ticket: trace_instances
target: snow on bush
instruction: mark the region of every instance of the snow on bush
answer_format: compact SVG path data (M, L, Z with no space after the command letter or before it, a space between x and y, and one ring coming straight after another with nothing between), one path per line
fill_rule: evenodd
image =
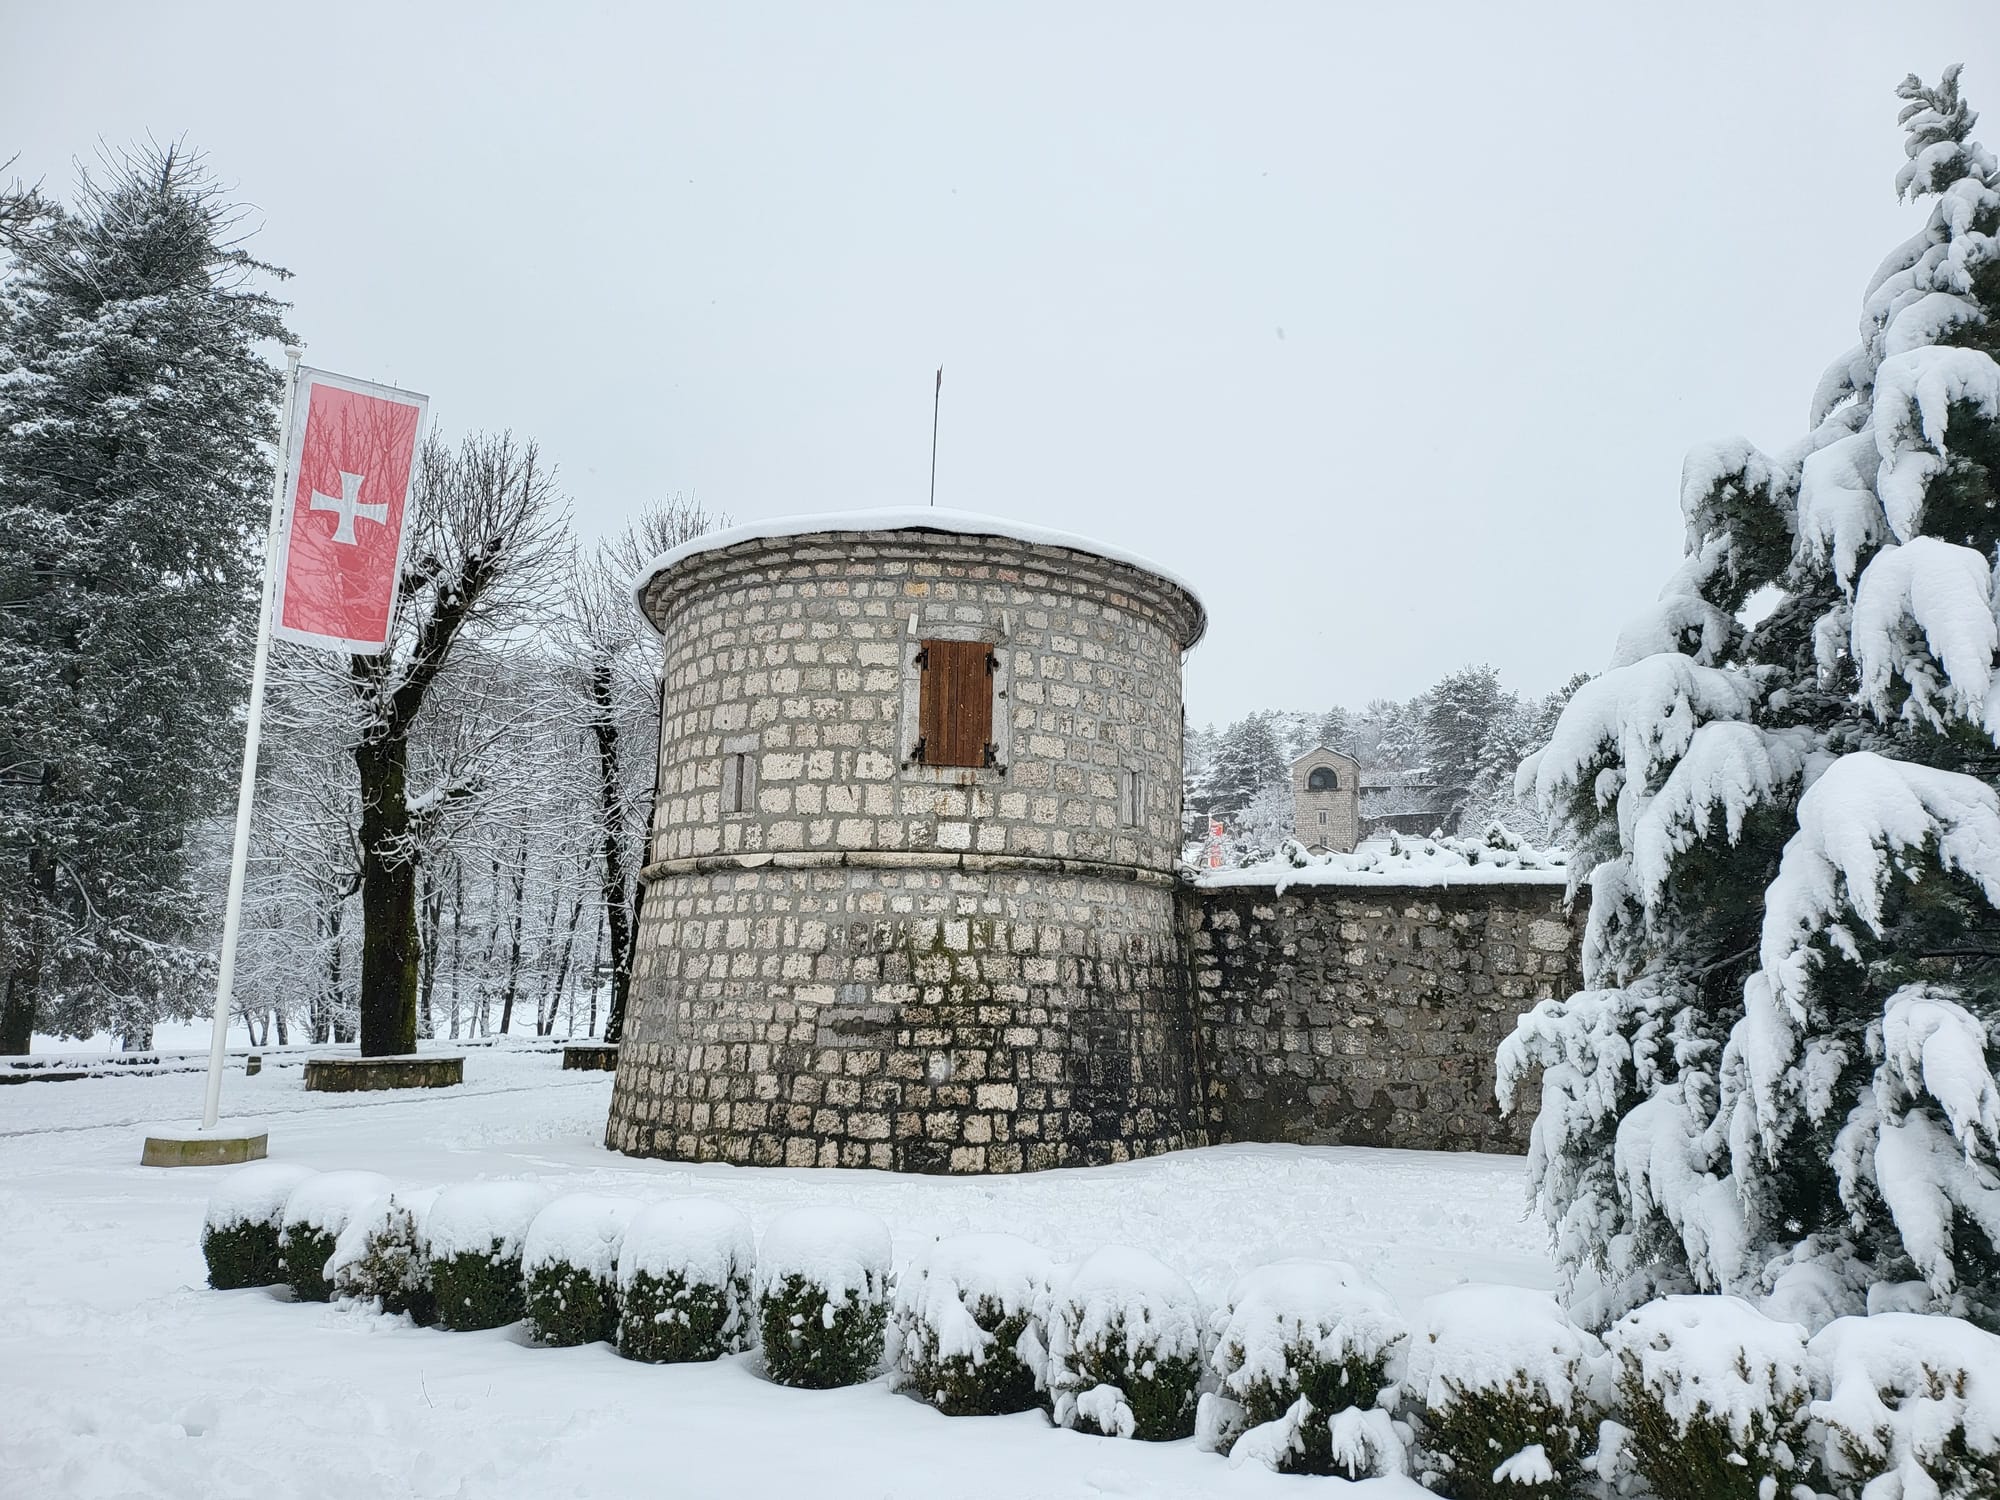
M1550 1295L1515 1287L1465 1285L1426 1300L1421 1332L1412 1345L1403 1389L1420 1403L1421 1437L1428 1482L1459 1500L1554 1500L1575 1491L1583 1473L1586 1445L1598 1423L1606 1361L1601 1344L1572 1323Z
M893 1316L898 1335L899 1384L903 1389L948 1415L989 1415L1023 1411L1040 1404L1046 1373L1046 1352L1037 1314L1048 1304L1052 1274L1052 1259L1037 1246L1008 1233L967 1234L937 1241L918 1253L900 1276Z
M1768 1318L1745 1301L1732 1296L1669 1296L1627 1313L1604 1338L1618 1362L1617 1382L1623 1414L1632 1430L1630 1455L1658 1500L1773 1500L1807 1484L1811 1471L1806 1423L1813 1386L1813 1363L1802 1327Z
M754 1279L766 1368L774 1381L817 1390L869 1380L882 1359L890 1292L892 1245L887 1225L870 1213L837 1205L794 1209L775 1220L764 1235Z
M341 1234L356 1215L366 1212L392 1191L389 1179L378 1173L352 1170L317 1173L301 1182L286 1201L280 1238L280 1254L284 1277L301 1300L328 1302L333 1290L325 1271Z
M279 1243L286 1201L305 1180L315 1175L314 1169L290 1163L263 1161L241 1167L221 1180L208 1201L201 1241L211 1287L221 1290L273 1285L283 1280Z
M483 1181L452 1185L440 1192L423 1225L424 1252L430 1264L440 1326L457 1332L498 1327L519 1320L524 1313L521 1262L526 1236L534 1218L550 1200L550 1191L538 1184L516 1181Z
M1049 1378L1056 1424L1112 1436L1161 1441L1186 1437L1193 1433L1203 1356L1202 1312L1196 1293L1184 1278L1141 1249L1108 1245L1074 1267L1053 1294L1045 1321L1049 1346Z
M530 1334L539 1343L554 1346L572 1346L615 1339L618 1325L617 1275L622 1235L640 1206L634 1199L603 1195L579 1194L560 1196L537 1213L527 1233L522 1252L524 1313Z
M355 1214L340 1235L323 1271L337 1296L376 1301L385 1314L407 1314L420 1327L436 1322L436 1306L428 1260L422 1248L422 1225L438 1190L429 1189L412 1192L395 1191Z
M2000 1338L1961 1319L1886 1311L1867 1317L1845 1317L1828 1324L1812 1341L1811 1349L1825 1376L1829 1395L1810 1408L1824 1435L1823 1460L1834 1491L1845 1500L1984 1500L2000 1494Z
M749 1346L752 1325L751 1276L755 1264L754 1239L749 1221L735 1208L708 1199L684 1199L649 1205L626 1225L616 1272L620 1310L617 1341L621 1355L646 1362L710 1361Z
M1409 1340L1407 1327L1389 1297L1350 1266L1332 1261L1292 1260L1257 1268L1238 1279L1214 1319L1216 1337L1211 1362L1221 1388L1202 1396L1197 1427L1204 1446L1218 1449L1228 1444L1233 1465L1253 1458L1286 1473L1336 1474L1351 1479L1405 1471L1404 1443L1391 1418Z

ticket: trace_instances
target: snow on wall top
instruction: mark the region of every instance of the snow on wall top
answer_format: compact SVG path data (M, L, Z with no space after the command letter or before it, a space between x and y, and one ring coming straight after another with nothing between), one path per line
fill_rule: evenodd
M1569 876L1566 854L1559 850L1537 850L1515 839L1502 843L1444 837L1421 838L1368 839L1353 853L1311 854L1294 840L1286 840L1278 852L1255 864L1234 869L1198 871L1194 882L1201 888L1272 886L1277 896L1294 886L1403 887L1435 888L1497 884L1566 886Z
M901 507L787 516L750 522L694 538L646 562L633 581L634 601L650 627L659 632L645 609L645 592L658 577L690 557L757 540L771 540L839 532L927 531L965 536L999 537L1038 546L1060 547L1135 568L1177 587L1195 604L1197 625L1182 649L1191 648L1205 632L1208 614L1197 591L1186 580L1137 554L1073 534L1003 517L938 508Z

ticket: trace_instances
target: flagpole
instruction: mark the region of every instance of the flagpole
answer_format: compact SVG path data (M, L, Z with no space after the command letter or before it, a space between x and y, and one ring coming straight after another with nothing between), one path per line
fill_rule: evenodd
M929 505L934 508L938 427L938 414L941 398L942 366L937 368L936 383L934 390L934 416L930 482Z
M267 673L275 588L287 498L286 484L297 374L302 348L286 346L287 365L259 615L248 706L245 748L242 764L202 1122L203 1130L213 1129L218 1122L221 1081L241 921L263 703Z

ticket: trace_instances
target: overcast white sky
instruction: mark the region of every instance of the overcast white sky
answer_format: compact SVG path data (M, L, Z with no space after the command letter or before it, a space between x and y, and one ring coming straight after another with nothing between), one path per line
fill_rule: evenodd
M1490 660L1514 686L1541 691L1606 658L1618 625L1679 558L1678 466L1689 443L1739 431L1770 447L1797 435L1819 370L1852 342L1863 283L1921 214L1894 201L1896 79L1959 59L2000 149L2000 12L1993 4L1597 5L1163 5L255 6L7 4L0 22L0 154L59 194L97 143L186 136L253 207L254 251L295 271L292 321L317 365L427 391L445 428L506 426L538 438L560 465L586 533L616 526L646 497L681 489L738 518L924 502L934 367L945 365L938 502L1064 527L1146 553L1198 584L1213 621L1187 672L1192 719L1412 694L1466 660Z

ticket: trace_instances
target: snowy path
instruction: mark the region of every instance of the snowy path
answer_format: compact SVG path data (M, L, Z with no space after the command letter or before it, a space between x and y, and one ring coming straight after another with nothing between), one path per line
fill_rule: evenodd
M948 1420L882 1385L814 1394L769 1385L743 1357L708 1366L650 1367L619 1360L606 1346L564 1351L524 1348L516 1330L453 1336L342 1308L287 1304L269 1292L207 1292L197 1243L204 1202L221 1169L161 1171L136 1166L144 1124L182 1124L199 1099L199 1075L20 1085L0 1091L0 1282L8 1302L0 1339L0 1496L125 1497L582 1496L1051 1497L1291 1494L1300 1482L1228 1466L1186 1443L1144 1446L1050 1430L1041 1416ZM697 1192L737 1203L761 1229L780 1209L805 1202L846 1202L880 1213L894 1228L900 1259L931 1234L1004 1228L1070 1258L1112 1240L1147 1246L1214 1294L1239 1270L1287 1254L1335 1255L1364 1267L1406 1304L1461 1279L1550 1286L1538 1229L1522 1221L1523 1165L1513 1158L1283 1147L1225 1147L1111 1168L979 1180L689 1166L628 1160L600 1148L609 1077L561 1073L554 1055L472 1054L463 1090L419 1096L306 1096L297 1069L226 1080L224 1112L270 1124L273 1157L321 1167L368 1167L415 1186L492 1174L654 1198ZM1423 1494L1410 1484L1360 1486L1376 1497Z

